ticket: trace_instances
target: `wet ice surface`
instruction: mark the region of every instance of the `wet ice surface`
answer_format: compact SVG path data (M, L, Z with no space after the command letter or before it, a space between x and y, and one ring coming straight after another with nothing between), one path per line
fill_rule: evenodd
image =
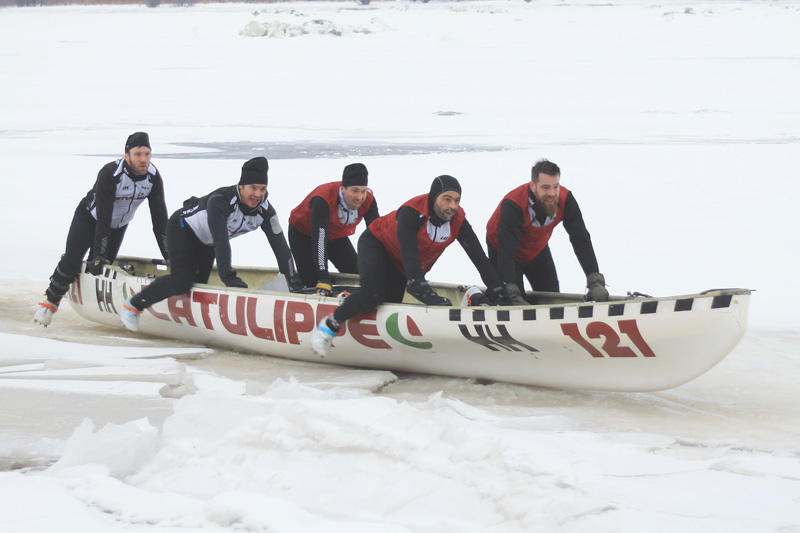
M172 145L201 149L187 153L160 153L159 158L180 159L236 159L245 160L262 155L268 159L329 158L358 158L378 156L442 154L466 152L485 152L500 151L505 148L495 146L434 144L384 143L328 143L312 142L296 143L240 141L236 142L211 142L207 143L177 142Z
M797 414L800 396L794 377L800 374L797 334L750 332L728 357L702 377L673 390L649 393L618 393L556 390L453 378L344 368L191 346L85 322L65 304L50 329L36 328L28 322L34 307L15 291L3 290L0 342L9 348L0 365L0 403L15 406L1 415L0 466L10 473L0 476L0 492L22 486L22 493L57 490L52 509L58 509L62 498L95 508L125 527L155 523L174 528L230 527L240 515L251 529L271 524L356 527L354 517L386 525L413 524L412 514L446 512L456 517L428 530L456 527L475 532L495 522L513 530L560 527L616 531L621 522L635 528L657 516L666 521L653 529L664 532L678 527L701 531L726 525L732 532L791 528L800 491ZM111 527L89 513L87 523ZM357 497L360 510L341 510ZM480 528L468 525L468 518L483 521ZM24 486L11 476L26 473ZM257 509L273 509L268 518ZM155 492L162 504L154 506Z

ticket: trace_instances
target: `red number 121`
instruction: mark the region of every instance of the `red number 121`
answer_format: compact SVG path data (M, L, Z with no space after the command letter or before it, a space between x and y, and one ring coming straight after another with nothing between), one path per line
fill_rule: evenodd
M611 325L604 322L597 321L589 323L586 327L586 336L593 339L605 338L603 345L600 350L590 343L581 333L576 323L561 324L562 332L582 347L594 357L604 357L603 351L610 357L637 357L636 353L630 348L626 346L620 346L620 337ZM655 357L655 354L642 337L635 320L620 320L618 324L620 332L629 338L644 357Z

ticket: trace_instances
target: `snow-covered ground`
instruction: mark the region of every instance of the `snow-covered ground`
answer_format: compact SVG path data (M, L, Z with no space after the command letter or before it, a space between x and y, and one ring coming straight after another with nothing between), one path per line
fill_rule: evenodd
M796 205L800 199L800 2L796 1L513 1L242 4L238 5L0 8L0 158L2 162L0 299L0 527L4 531L223 531L425 532L442 531L800 531L800 328ZM504 193L529 179L530 165L543 156L562 166L562 181L579 200L611 291L671 295L718 287L754 288L748 334L729 356L708 373L672 391L632 394L565 391L299 363L180 344L86 322L64 304L49 329L36 328L30 317L62 250L72 212L103 164L121 155L126 136L137 129L150 132L155 162L164 176L170 212L185 199L237 181L242 161L262 153L270 159L270 198L283 219L314 185L336 179L345 163L363 161L383 213L429 188L431 178L446 172L460 178L467 216L479 232ZM580 292L585 281L561 228L552 241L563 290ZM478 282L477 274L458 247L451 248L430 273L430 280ZM145 207L129 228L122 254L158 256ZM233 241L234 264L275 265L266 240L256 234Z

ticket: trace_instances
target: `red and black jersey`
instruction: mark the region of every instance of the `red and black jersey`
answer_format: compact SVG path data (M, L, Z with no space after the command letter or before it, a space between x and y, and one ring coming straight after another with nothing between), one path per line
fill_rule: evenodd
M458 238L462 223L465 219L465 212L461 207L450 221L435 227L430 221L429 212L428 193L412 198L400 207L409 207L418 212L426 219L426 223L420 225L417 231L418 257L424 273L428 272L447 247ZM369 230L384 246L397 267L404 275L408 276L402 262L402 256L397 233L397 209L387 215L378 218L370 225Z
M323 184L317 187L291 212L289 222L293 226L301 233L307 236L312 236L311 217L311 200L316 197L323 198L329 207L328 228L328 239L332 240L350 236L354 234L357 226L368 212L374 201L372 191L368 189L366 199L357 210L351 210L343 207L344 217L340 211L341 203L339 199L339 193L341 185L341 181Z
M499 204L487 223L487 240L495 249L499 249L498 234L498 226L500 221L502 204L506 200L510 200L520 207L524 218L521 235L515 258L519 262L526 262L532 260L545 248L555 228L564 218L564 208L569 191L566 187L560 186L558 208L553 222L545 226L534 225L531 216L531 212L529 208L529 195L530 187L527 183L510 191Z

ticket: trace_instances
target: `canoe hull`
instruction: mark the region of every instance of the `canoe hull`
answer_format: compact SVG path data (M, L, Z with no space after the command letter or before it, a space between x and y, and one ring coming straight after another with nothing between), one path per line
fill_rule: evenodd
M387 304L347 322L324 360L313 352L309 343L314 326L337 307L337 299L309 295L198 285L189 293L160 302L142 313L139 326L142 333L230 349L297 360L388 370L445 375L556 388L619 391L649 391L673 388L708 371L733 349L745 332L750 292L739 289L714 291L670 298L638 298L599 303L572 303L511 307L430 307L406 304ZM153 277L131 276L115 267L98 276L83 273L68 292L72 305L80 315L95 322L121 327L118 314L124 299L150 283Z

